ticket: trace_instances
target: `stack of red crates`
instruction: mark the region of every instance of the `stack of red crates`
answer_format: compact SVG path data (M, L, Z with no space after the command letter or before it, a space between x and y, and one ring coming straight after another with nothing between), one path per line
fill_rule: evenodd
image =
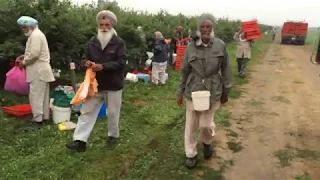
M179 71L181 66L184 54L188 46L186 45L181 45L183 42L188 41L189 41L190 38L188 37L184 39L183 39L179 41L178 41L176 46L177 46L176 54L177 54L176 58L175 69Z
M242 31L245 32L246 36L246 39L249 40L257 39L262 37L262 33L258 26L258 22L255 20L250 21L242 22Z

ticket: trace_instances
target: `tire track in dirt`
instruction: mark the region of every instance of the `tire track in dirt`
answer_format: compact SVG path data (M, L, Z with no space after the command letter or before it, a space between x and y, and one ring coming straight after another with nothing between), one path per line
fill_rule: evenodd
M261 65L256 65L249 83L243 86L245 92L242 98L235 101L231 110L233 119L231 120L232 126L230 129L238 134L238 139L242 144L243 148L240 152L232 154L223 147L217 148L217 155L226 160L234 159L234 165L227 170L224 175L227 180L285 180L294 179L296 175L304 174L306 171L312 179L320 179L320 162L315 160L309 160L298 158L292 159L290 166L284 167L280 167L279 160L274 153L289 146L300 149L305 149L319 152L320 146L320 129L319 125L320 109L316 109L320 104L320 66L316 67L309 63L308 54L302 46L289 46L277 44L272 44L267 53ZM226 143L227 140L223 140L224 134L223 131L217 138L220 146ZM214 161L212 165L214 168Z

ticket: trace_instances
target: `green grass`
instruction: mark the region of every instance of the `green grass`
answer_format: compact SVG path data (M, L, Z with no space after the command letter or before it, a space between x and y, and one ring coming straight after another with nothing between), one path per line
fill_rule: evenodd
M157 88L140 82L135 84L129 82L125 87L123 95L123 104L121 114L121 138L117 147L113 150L106 150L105 141L107 130L107 119L98 120L90 138L87 152L78 154L70 153L64 145L72 140L72 131L60 132L56 125L51 124L36 132L26 133L21 130L28 122L7 117L0 116L1 120L0 139L0 160L4 165L0 170L0 179L16 180L33 179L31 180L50 179L79 179L83 180L122 179L193 179L193 171L187 170L184 166L184 142L183 138L184 128L184 109L176 105L176 92L179 76L177 71L170 71L169 81L166 86ZM231 92L230 97L235 98L240 97L241 93L239 86L249 81L236 77L235 55L235 46L231 43L229 50L235 76L234 81L235 86ZM19 97L2 91L0 95L2 105L12 105L27 102L27 97ZM263 38L256 43L251 64L256 64L268 47L267 38ZM217 128L228 128L231 114L222 108L216 115ZM214 171L201 165L203 161L200 157L199 167L204 173L202 179L222 179L222 170ZM242 149L238 145L234 147L236 151Z
M296 176L295 179L296 180L312 180L306 172L305 174Z
M274 155L278 158L279 162L282 167L289 166L292 160L296 158L299 158L311 160L319 160L320 158L320 151L314 151L298 149L291 147L288 146L288 147L278 151L276 151Z

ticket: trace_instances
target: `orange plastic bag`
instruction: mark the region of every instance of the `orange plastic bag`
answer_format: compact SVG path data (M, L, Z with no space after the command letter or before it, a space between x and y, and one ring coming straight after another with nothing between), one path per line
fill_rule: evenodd
M98 91L98 84L96 78L96 73L91 70L93 69L89 68L86 71L85 78L83 82L80 87L76 93L76 94L70 103L73 105L79 105L84 102L86 98L94 96Z

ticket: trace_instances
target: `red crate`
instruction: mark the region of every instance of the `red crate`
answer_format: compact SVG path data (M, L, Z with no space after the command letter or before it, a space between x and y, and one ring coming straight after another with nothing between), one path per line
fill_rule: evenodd
M3 107L3 112L6 114L14 116L19 118L22 117L30 115L32 115L32 109L30 104L21 104L23 105L19 105L7 107Z
M175 68L176 70L180 70L180 66L181 66L184 54L188 46L186 46L178 45L177 48L177 54Z
M242 26L241 24L242 30L243 32L247 32L254 31L259 29L258 22L255 20L250 21L242 22Z
M258 39L262 37L262 32L258 29L259 30L251 31L246 33L246 39L249 40Z

